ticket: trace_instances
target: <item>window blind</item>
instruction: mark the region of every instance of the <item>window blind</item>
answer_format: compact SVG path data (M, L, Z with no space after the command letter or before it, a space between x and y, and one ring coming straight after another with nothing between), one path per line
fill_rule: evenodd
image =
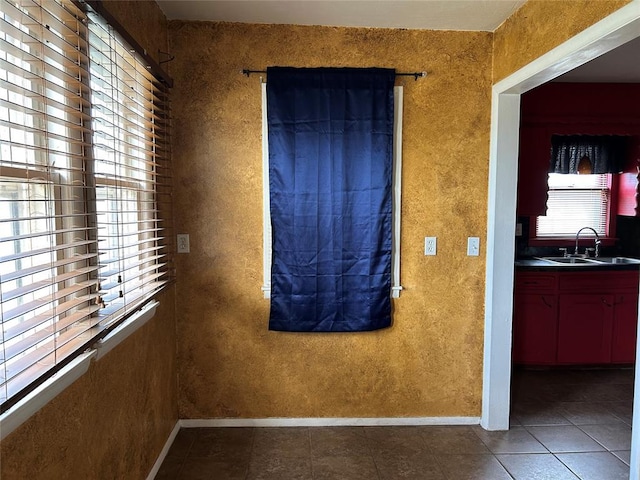
M557 174L551 173L548 182L549 187L547 205L547 216L538 216L536 231L538 237L574 236L579 229L586 226L594 228L600 236L607 236L608 205L610 196L609 183L609 176L605 174L595 175ZM589 232L585 232L585 236L589 236Z
M99 16L90 14L89 39L92 116L98 232L100 243L100 272L102 299L106 306L99 313L105 325L128 311L137 309L152 293L167 282L165 263L167 254L164 246L162 222L158 208L159 184L166 184L167 176L162 170L162 159L166 157L166 146L160 142L167 130L166 97L154 80L153 76L106 23Z
M168 213L168 152L165 146L168 126L167 94L116 33L95 15L85 13L69 0L0 1L0 311L2 320L0 356L0 399L3 411L19 397L137 308L168 281L167 247L163 242L161 211Z

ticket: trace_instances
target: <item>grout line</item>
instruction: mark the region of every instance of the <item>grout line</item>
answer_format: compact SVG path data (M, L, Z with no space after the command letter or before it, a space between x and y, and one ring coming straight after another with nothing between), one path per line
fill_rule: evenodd
M577 478L580 480L582 480L582 477L579 476L578 473L573 470L558 457L557 454L553 453L551 454L570 472ZM562 452L565 453L567 452Z

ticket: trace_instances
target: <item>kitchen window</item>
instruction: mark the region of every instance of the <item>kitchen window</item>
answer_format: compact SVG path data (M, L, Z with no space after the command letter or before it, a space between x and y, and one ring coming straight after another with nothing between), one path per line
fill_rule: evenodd
M590 227L597 231L599 236L605 238L611 236L609 230L612 193L612 174L566 174L550 173L548 177L548 185L547 214L536 218L536 237L541 238L575 237L576 232L583 227ZM585 231L584 237L593 236L593 232Z
M2 413L143 307L169 280L168 253L162 224L169 200L169 170L167 154L168 104L167 91L119 35L95 13L82 11L73 0L3 0L0 4L0 314L0 400Z

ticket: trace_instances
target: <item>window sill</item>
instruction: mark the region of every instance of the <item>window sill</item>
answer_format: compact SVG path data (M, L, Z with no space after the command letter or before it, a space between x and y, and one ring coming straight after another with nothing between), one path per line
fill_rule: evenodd
M160 302L152 301L147 304L136 314L131 317L107 336L96 343L95 349L86 352L77 357L53 376L0 416L0 441L5 439L11 433L65 389L87 372L92 359L99 360L131 334L153 317Z
M102 358L120 343L154 316L159 302L153 301L145 305L139 312L128 319L121 325L115 329L104 338L98 341L95 346L97 353L96 361Z
M69 364L41 385L11 408L0 417L0 440L4 440L7 436L50 401L79 378L87 372L91 361L97 354L96 350L92 350L83 354L76 358Z

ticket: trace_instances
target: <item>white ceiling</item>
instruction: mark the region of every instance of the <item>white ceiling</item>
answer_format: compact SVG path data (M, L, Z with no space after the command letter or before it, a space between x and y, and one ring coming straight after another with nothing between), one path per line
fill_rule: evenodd
M494 31L527 0L156 0L169 20L220 21L250 23L314 25L468 31ZM640 83L640 37L560 77L555 81L574 82L611 82Z
M523 4L526 0L199 0L156 0L168 19L239 22L250 23L316 25L444 30L493 31Z

